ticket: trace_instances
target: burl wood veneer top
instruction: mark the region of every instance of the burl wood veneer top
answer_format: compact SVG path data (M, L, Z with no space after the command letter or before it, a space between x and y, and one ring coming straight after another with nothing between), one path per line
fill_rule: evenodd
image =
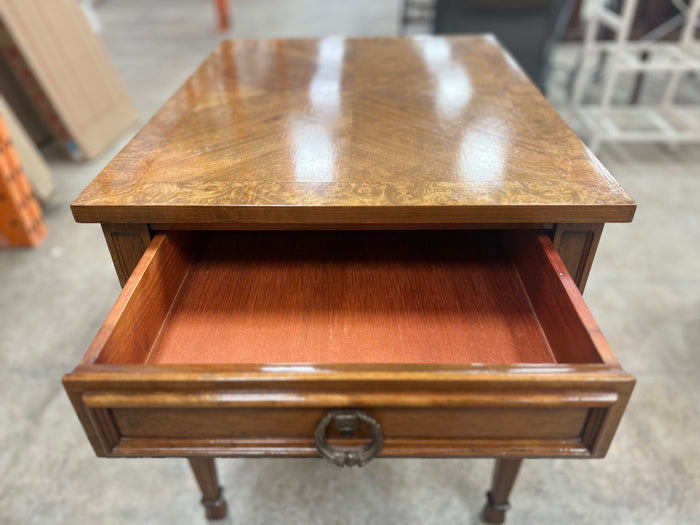
M636 205L570 129L493 38L485 36L370 39L331 38L282 40L240 40L223 42L175 94L72 204L74 216L80 222L299 224L566 222L631 221Z

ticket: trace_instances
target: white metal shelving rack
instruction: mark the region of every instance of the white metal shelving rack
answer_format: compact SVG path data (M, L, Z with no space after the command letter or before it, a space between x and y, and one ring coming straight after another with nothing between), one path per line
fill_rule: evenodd
M700 15L700 0L693 0L687 5L679 1L673 2L683 11L680 38L674 42L658 42L645 39L630 42L629 37L637 6L637 0L624 0L618 13L610 9L606 0L586 0L582 8L582 15L586 23L581 62L575 76L571 93L571 108L588 132L590 148L595 151L602 142L660 142L675 146L681 143L700 142L700 105L676 105L675 100L681 78L688 73L700 73L700 43L696 36L698 19ZM622 73L664 73L668 81L657 104L614 103L613 99ZM606 58L600 93L596 102L583 103L584 97L590 95L595 84L595 67L603 54ZM602 41L597 38L602 26L616 33L613 40Z

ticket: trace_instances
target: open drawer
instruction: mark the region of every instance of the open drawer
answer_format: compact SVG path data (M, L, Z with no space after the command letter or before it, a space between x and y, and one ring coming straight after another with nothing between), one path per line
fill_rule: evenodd
M319 456L319 442L333 450L373 450L381 456L604 456L634 385L634 378L621 369L546 234L524 231L263 232L167 232L156 235L79 366L64 378L65 387L98 456Z

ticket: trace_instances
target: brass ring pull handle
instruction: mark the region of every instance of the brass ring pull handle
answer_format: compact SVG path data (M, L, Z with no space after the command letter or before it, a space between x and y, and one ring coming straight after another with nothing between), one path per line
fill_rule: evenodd
M349 409L335 409L330 411L318 422L315 432L315 445L321 455L337 466L363 466L373 459L381 451L383 444L383 433L380 425L376 420L361 410ZM326 433L329 426L333 423L339 432L345 437L352 437L358 428L361 421L370 427L373 438L370 443L354 449L340 449L329 445L326 439Z

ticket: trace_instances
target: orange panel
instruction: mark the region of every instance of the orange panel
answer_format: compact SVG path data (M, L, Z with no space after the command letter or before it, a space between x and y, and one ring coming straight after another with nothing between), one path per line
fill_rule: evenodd
M19 158L13 146L4 122L0 117L0 247L36 246L41 243L48 233L42 210L25 175Z

